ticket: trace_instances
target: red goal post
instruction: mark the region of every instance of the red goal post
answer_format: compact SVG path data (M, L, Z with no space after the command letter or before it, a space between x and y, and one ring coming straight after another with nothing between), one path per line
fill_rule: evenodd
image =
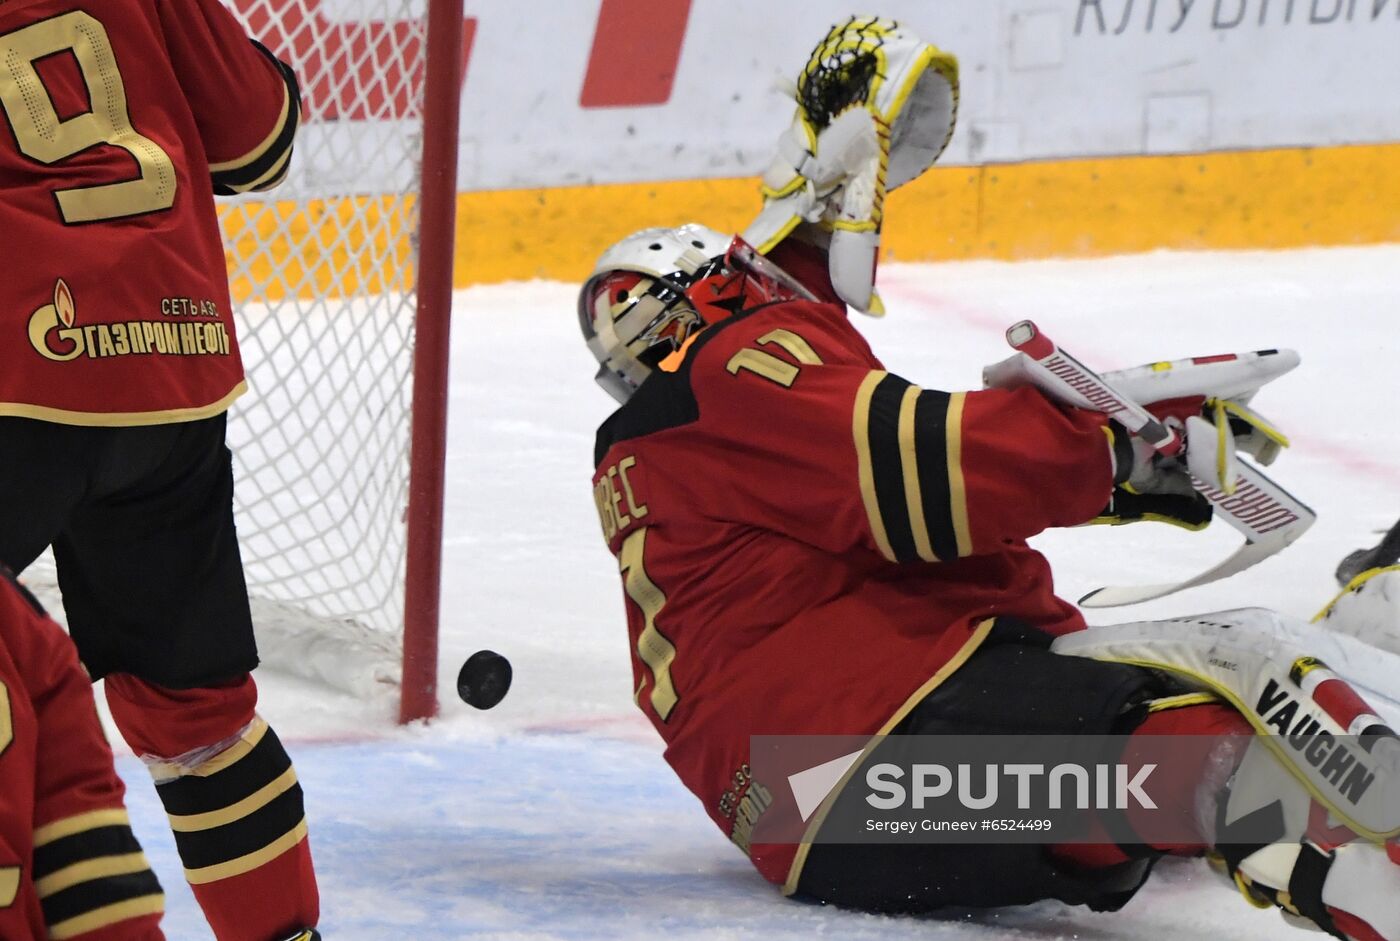
M438 712L436 695L447 421L447 397L453 276L458 139L462 67L463 0L430 0L420 215L419 274L412 416L403 653L400 710L400 722L430 717Z

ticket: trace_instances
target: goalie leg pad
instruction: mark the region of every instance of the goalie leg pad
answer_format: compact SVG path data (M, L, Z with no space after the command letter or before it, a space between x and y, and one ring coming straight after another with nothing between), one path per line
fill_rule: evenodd
M1352 687L1301 648L1283 639L1287 631L1279 614L1262 609L1247 609L1195 617L1094 628L1056 639L1056 653L1131 664L1165 672L1192 688L1212 692L1235 707L1261 733L1260 740L1313 796L1355 833L1379 844L1400 834L1400 741Z
M1400 893L1400 870L1385 848L1364 842L1345 842L1352 834L1330 827L1323 809L1259 738L1253 739L1219 804L1214 843L1240 890L1251 900L1276 905L1291 920L1301 920L1340 938L1368 941L1400 939L1400 910L1393 901Z
M1357 638L1375 647L1400 654L1400 564L1368 569L1351 578L1345 588L1313 619L1328 629Z

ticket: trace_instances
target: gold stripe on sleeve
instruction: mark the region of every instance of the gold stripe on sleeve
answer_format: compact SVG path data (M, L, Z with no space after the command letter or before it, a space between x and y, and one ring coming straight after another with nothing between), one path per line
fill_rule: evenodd
M98 857L81 861L67 866L35 881L35 891L42 900L64 890L80 884L108 877L126 875L147 871L150 867L143 851L118 855Z
M276 163L258 178L246 184L236 185L230 185L231 188L240 193L250 192L268 188L274 180L279 181L284 177L289 166L293 151L289 148Z
M961 460L962 436L962 422L966 393L959 392L950 397L945 425L946 431L949 491L951 513L959 557L963 558L972 555L973 551L969 520L966 489Z
M853 434L858 462L859 486L873 537L880 551L891 563L897 560L889 542L875 490L869 435L870 405L875 389L889 374L883 371L873 370L863 380L856 393L853 416Z
M919 397L922 391L918 386L911 385L906 389L901 403L898 422L898 434L905 491L905 501L907 505L915 547L920 558L925 561L934 562L939 561L932 547L924 514L916 448L915 414Z

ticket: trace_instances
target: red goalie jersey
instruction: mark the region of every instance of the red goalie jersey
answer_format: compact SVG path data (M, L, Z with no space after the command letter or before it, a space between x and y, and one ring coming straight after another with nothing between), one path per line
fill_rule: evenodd
M0 289L0 413L75 424L145 424L201 418L221 412L245 388L233 329L225 261L212 195L267 188L285 176L300 105L290 69L255 44L218 0L12 0L0 5L0 218L6 271Z
M598 433L595 497L610 548L618 556L625 592L637 700L667 743L666 758L721 828L772 882L787 881L796 847L750 844L753 816L742 809L748 781L749 736L759 734L873 734L889 727L974 649L989 618L1011 615L1059 634L1084 626L1078 611L1054 595L1049 564L1023 541L1049 527L1080 524L1102 512L1112 491L1113 464L1104 416L1057 407L1033 390L948 393L922 389L884 370L839 304L788 300L738 315L702 332L675 373L655 372ZM801 259L789 254L779 260L798 275ZM810 269L807 284L826 281Z

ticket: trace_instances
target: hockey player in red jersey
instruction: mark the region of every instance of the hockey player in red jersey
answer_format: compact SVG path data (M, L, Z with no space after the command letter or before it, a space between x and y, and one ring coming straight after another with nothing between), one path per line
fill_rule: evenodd
M1181 468L1103 414L1064 407L1031 388L942 393L888 373L846 316L846 303L874 311L873 266L887 171L899 165L909 179L926 168L951 130L957 64L889 22L867 20L842 24L817 49L838 52L837 98L860 106L819 117L811 103L812 65L799 84L799 128L780 149L781 166L765 180L768 202L757 228L765 255L701 225L641 231L606 251L580 294L578 317L602 384L622 405L598 430L593 488L603 534L621 569L638 704L666 742L666 759L716 823L767 878L799 897L875 911L911 912L1020 904L1049 898L1113 910L1128 902L1161 854L1215 851L1248 897L1353 941L1400 940L1400 871L1379 844L1400 827L1394 806L1376 813L1370 841L1333 847L1307 841L1267 846L1214 845L1214 818L1236 820L1261 795L1306 817L1322 791L1299 769L1255 745L1266 724L1243 689L1308 668L1269 644L1266 615L1240 616L1228 638L1262 638L1230 662L1231 676L1207 678L1200 650L1221 643L1221 624L1102 635L1054 593L1049 565L1025 540L1050 527L1157 518L1200 529L1212 514ZM1220 748L1170 769L1177 800L1195 829L1190 840L1155 846L1118 827L1096 844L955 845L769 844L753 841L751 735L961 734L1217 735ZM910 120L942 112L949 128L905 127L871 90L871 74L884 78L883 102L919 100ZM924 158L890 152L890 139L934 143ZM1344 728L1364 711L1362 704L1331 717ZM1085 638L1078 649L1051 650L1056 637ZM862 69L860 56L879 47L881 68ZM942 79L911 95L908 89L934 73Z
M0 796L0 937L10 941L44 941L53 937L81 941L161 941L162 890L130 828L123 802L124 792L94 706L91 686L68 639L5 570L0 569Z
M188 880L219 941L276 941L314 938L319 905L300 787L288 755L255 710L257 657L232 512L232 470L224 440L225 410L246 389L233 325L223 249L213 196L267 189L286 177L301 104L292 69L251 40L219 0L13 0L0 5L0 225L5 234L6 275L0 284L0 453L0 561L19 572L52 545L71 633L90 676L101 679L119 731L150 768L172 824Z

